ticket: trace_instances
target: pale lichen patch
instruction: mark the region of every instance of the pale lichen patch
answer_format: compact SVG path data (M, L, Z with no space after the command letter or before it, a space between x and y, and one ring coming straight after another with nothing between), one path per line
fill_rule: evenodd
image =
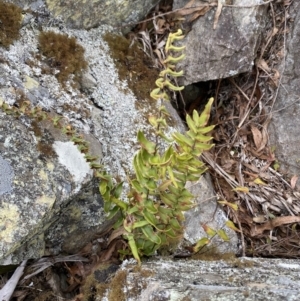
M28 76L25 76L25 84L24 82L25 88L27 88L29 90L38 88L39 87L39 83L35 80L32 78Z
M2 203L2 205L0 208L0 240L5 242L8 243L12 243L14 240L14 233L19 220L19 215L18 208L16 205L7 203Z
M48 181L48 176L46 172L42 169L41 169L39 173L39 176L42 180L47 181Z
M55 197L52 196L52 197L45 195L42 196L38 198L37 197L36 203L41 205L45 205L49 208L51 208L53 205L55 201Z
M54 169L54 164L51 162L47 162L47 167L49 171L53 171Z
M74 178L75 182L80 183L84 181L87 176L92 174L92 171L89 165L84 158L84 156L72 142L68 142L54 141L53 147L58 156L58 159L61 164L66 167L66 168Z

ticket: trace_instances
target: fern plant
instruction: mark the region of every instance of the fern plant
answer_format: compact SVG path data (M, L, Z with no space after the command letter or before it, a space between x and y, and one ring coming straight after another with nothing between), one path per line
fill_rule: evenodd
M136 177L130 181L130 190L126 201L121 200L122 182L114 185L111 176L105 173L97 173L100 180L100 191L105 201L105 209L111 218L119 212L122 213L114 226L128 241L130 250L127 254L131 253L140 264L140 256L153 254L161 246L169 244L173 240L181 237L183 230L182 223L184 219L183 211L193 208L193 196L185 187L187 181L197 181L201 175L205 172L206 168L199 158L203 151L209 150L213 145L209 141L213 138L208 134L215 126L206 126L209 118L213 98L211 98L200 116L195 110L192 117L187 116L188 131L184 134L176 132L168 139L169 146L162 154L158 148L158 144L147 139L141 131L137 135L141 148L134 157L133 164ZM155 125L157 131L162 131L161 125L165 125L165 119L161 118L157 119L153 118L151 122ZM166 114L165 108L161 108L162 115Z
M186 119L189 130L184 134L175 131L169 138L165 132L167 127L166 118L168 114L164 106L160 108L158 117L150 116L149 121L155 130L157 139L159 136L168 146L166 150L160 149L158 139L154 142L147 139L142 131L138 131L137 138L141 148L134 157L133 164L135 175L133 179L129 180L130 188L126 201L120 198L122 191L122 183L114 184L111 176L104 172L99 172L95 175L101 179L99 188L105 202L105 209L108 213L109 219L120 213L120 215L114 226L116 233L123 236L128 241L129 249L122 254L132 254L140 265L140 257L144 255L148 256L154 254L157 249L181 237L183 232L182 224L184 217L183 212L192 208L194 196L185 188L187 181L197 181L206 169L205 164L198 159L200 155L212 147L210 133L215 126L207 126L213 99L212 97L208 102L203 112L199 115L195 110L192 116L187 116ZM170 81L170 77L182 76L183 72L176 72L174 64L183 59L183 54L177 57L172 56L170 52L180 52L185 48L172 46L172 42L183 38L181 31L176 33L170 34L165 48L167 56L165 62L165 68L156 82L157 88L152 91L151 96L156 100L168 100L168 90L179 91L184 88L174 86Z

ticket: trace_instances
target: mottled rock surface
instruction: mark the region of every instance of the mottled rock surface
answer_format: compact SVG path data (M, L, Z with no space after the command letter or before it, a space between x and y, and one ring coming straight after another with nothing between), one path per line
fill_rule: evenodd
M14 175L14 174L13 170L8 161L7 161L0 156L0 171L1 169L0 178L0 195L10 192L12 189L12 182Z
M216 29L213 29L214 17L216 12L216 8L212 9L195 21L183 42L186 46L186 58L180 64L184 71L183 85L187 85L198 82L212 80L229 77L244 72L250 71L253 66L262 33L264 29L266 17L265 14L267 5L255 6L257 4L261 4L261 0L250 0L237 1L233 0L231 4L236 5L245 6L254 5L249 8L223 7L219 18ZM175 0L173 7L177 9L183 7L187 2L183 0ZM198 1L194 3L195 6L207 3L207 1Z
M134 27L136 22L140 21L160 0L107 0L95 0L91 1L81 0L67 0L63 1L57 0L28 0L24 1L20 0L11 0L11 2L25 9L32 9L33 11L44 10L45 16L49 13L58 20L62 20L69 28L84 29L90 29L105 24L117 27L121 30L127 31Z
M37 258L47 254L46 247L46 230L55 223L55 227L62 227L56 238L56 243L47 247L56 248L61 252L63 241L62 236L67 236L77 244L77 250L83 246L74 231L92 230L96 226L105 228L105 216L102 209L103 203L91 187L92 172L82 155L71 142L65 141L64 137L52 135L59 140L60 146L53 150L49 139L47 144L37 137L25 118L19 121L12 117L0 112L0 135L1 171L0 212L0 264L8 264L12 262L18 262L24 258ZM68 161L60 162L64 157L62 149L69 150L64 144L73 146L73 152L68 152ZM68 211L76 207L77 221ZM90 196L89 198L83 193L86 189L89 185ZM87 215L91 206L94 206L94 214ZM76 203L84 203L89 200L84 209ZM44 130L44 135L50 136L50 133ZM83 224L81 215L86 215ZM55 234L52 230L48 239ZM67 221L73 217L73 222Z
M298 1L294 1L291 6L289 11L294 22L291 24L291 28L287 34L286 47L286 55L280 67L279 71L282 79L278 95L273 110L272 119L269 127L271 143L275 148L275 152L282 169L286 171L290 174L300 174L300 153L299 149L300 143L300 137L299 133L300 123L300 104L299 100L300 90L300 55L299 51L300 39L300 4Z
M112 279L105 293L98 296L98 300L108 301L118 293L119 300L134 301L146 301L150 300L161 301L173 301L177 300L202 301L208 300L217 301L238 301L245 300L249 301L266 300L285 300L294 301L299 300L300 296L300 278L299 274L300 270L299 260L275 259L234 258L225 260L206 261L200 260L175 260L162 258L143 263L140 270L135 264L125 262L121 268ZM97 280L97 271L94 276ZM113 280L118 279L118 284Z
M44 255L57 254L63 250L69 253L76 252L92 239L94 233L105 229L107 225L103 211L103 204L98 192L98 183L93 182L91 170L81 154L72 143L48 122L33 125L30 119L22 117L19 121L1 112L1 162L7 173L1 181L2 194L0 199L1 213L1 230L0 253L1 263L19 262L25 258L37 258ZM53 74L46 74L41 71L43 63L34 57L38 52L36 35L29 25L23 28L20 39L7 50L1 49L2 62L0 66L3 76L0 89L0 100L12 105L20 98L30 100L33 105L38 105L47 110L65 117L80 132L89 143L91 153L102 158L102 147L105 155L112 157L103 160L104 164L109 161L108 168L114 175L120 174L124 176L133 154L132 144L136 144L135 134L139 124L133 117L138 118L139 112L134 109L134 95L120 91L127 85L120 82L113 64L107 53L108 47L98 38L100 34L108 30L79 31L68 34L82 37L86 46L90 68L89 76L93 77L98 85L89 96L95 98L103 110L94 106L93 102L77 88L68 84L62 88ZM118 135L125 135L128 144L124 145ZM110 116L113 111L116 118L112 123ZM128 99L122 105L118 105L120 99ZM123 125L125 133L119 130ZM121 167L123 161L127 167ZM135 127L130 126L135 122Z
M122 26L137 22L149 12L159 1L157 0L137 0L133 1L119 0L112 0L108 1L104 0L89 1L81 0L64 1L56 0L46 0L47 5L51 13L56 17L60 17L65 21L67 25L73 28L83 28L87 29L104 24L107 24L113 26Z

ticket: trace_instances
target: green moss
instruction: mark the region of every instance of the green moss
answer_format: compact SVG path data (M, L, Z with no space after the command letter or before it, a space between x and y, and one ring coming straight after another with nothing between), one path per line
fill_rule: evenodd
M52 158L56 156L56 154L51 144L49 144L39 141L37 145L37 148L40 153L44 156L48 158L50 157Z
M17 104L20 108L24 102L29 101L26 95L22 89L17 88L15 94L16 92L16 106Z
M37 148L37 149L41 154L43 157L48 158L53 158L57 156L54 150L52 145L53 143L53 139L49 133L44 130L41 129L38 122L34 120L31 123L31 128L33 131L36 137L38 137Z
M85 301L95 300L97 296L101 301L105 294L105 293L108 288L108 287L107 283L98 282L95 278L93 273L87 277L84 284L81 289L83 297L82 300Z
M192 299L190 297L186 296L180 301L191 301Z
M196 260L215 261L223 260L226 262L230 264L235 268L252 268L254 265L254 261L243 258L237 258L235 254L233 252L225 253L220 253L217 248L218 247L212 246L206 246L200 252L196 254L191 257L192 260Z
M111 289L110 290L108 296L108 300L113 301L125 301L126 299L125 293L124 292L124 288L126 283L127 273L125 270L119 270L111 281L110 286Z
M108 290L108 300L113 301L125 301L126 297L123 290L126 282L127 272L123 270L119 270L112 278L109 282L99 282L99 279L96 278L94 273L88 276L82 289L83 295L83 300L86 301L95 300L97 297L102 299ZM103 270L107 268L104 264Z
M41 32L39 36L39 47L42 54L47 57L47 62L51 67L59 70L59 72L56 76L59 82L63 84L68 80L70 75L73 74L75 75L75 81L78 81L81 76L83 71L87 68L87 63L84 57L84 53L85 51L83 47L77 43L75 37L69 37L65 34L59 34L52 31L46 32Z
M152 270L148 269L144 269L140 266L137 265L133 267L132 271L135 273L138 273L142 276L140 277L147 278L153 276L155 274Z
M236 255L235 254L231 252L227 253L223 253L223 254L219 252L217 247L212 245L210 245L202 248L200 252L197 253L190 258L193 260L197 260L214 261L223 260L228 262L229 261L233 261L236 259Z
M114 264L106 263L101 263L96 269L93 273L92 273L86 278L81 290L82 292L82 300L85 301L98 300L102 300L108 290L112 287L115 289L115 287L110 285L110 281L113 281L115 274L119 268L119 266ZM118 284L117 286L116 290L119 290Z
M232 263L233 267L238 268L250 268L254 267L254 262L251 260L243 258L235 258L231 261L231 265Z
M114 60L115 63L118 70L119 78L122 80L127 80L129 88L131 89L137 98L138 102L141 102L146 99L149 100L150 98L150 93L155 87L155 82L159 74L159 70L154 68L152 59L145 54L140 48L139 44L135 43L130 46L130 41L124 37L110 33L106 33L103 38L108 44L110 48L110 54ZM156 103L152 100L151 100L154 104Z
M3 46L7 48L13 43L13 41L19 38L19 33L21 26L22 16L22 12L21 8L13 4L0 1L0 46Z
M137 98L135 105L136 109L140 110L143 117L147 120L150 115L157 111L157 102L150 97L151 91L156 87L155 82L159 77L160 70L154 67L153 60L145 54L141 48L142 46L136 42L132 45L130 45L131 41L122 36L110 33L106 33L102 38L106 41L110 48L110 54L114 61L118 71L119 77L122 80L127 80L128 86ZM174 126L174 122L172 117L166 117L167 122L170 126ZM143 110L146 106L150 109L147 111Z

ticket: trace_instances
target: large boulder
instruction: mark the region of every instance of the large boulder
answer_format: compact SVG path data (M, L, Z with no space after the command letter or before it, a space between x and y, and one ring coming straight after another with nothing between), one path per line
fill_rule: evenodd
M186 58L180 64L184 71L183 85L187 85L198 82L212 80L229 77L245 72L250 71L253 66L256 55L264 29L266 17L266 5L261 5L261 0L250 0L237 1L233 0L232 5L242 6L241 8L233 7L223 7L215 29L213 27L216 8L209 10L205 15L198 18L192 25L183 42L186 47ZM182 8L187 2L183 0L175 0L172 8L177 9ZM201 2L203 1L195 1L194 6L207 4L214 1Z
M200 301L209 300L220 301L245 300L249 301L264 300L285 300L294 301L299 300L300 294L299 284L300 280L299 274L300 266L298 260L276 259L223 257L219 255L209 260L175 260L162 258L144 262L140 270L134 263L125 262L118 272L105 283L109 270L113 270L112 267L103 271L103 267L98 269L89 277L83 291L86 299L94 297L98 300L127 300L133 301L152 300L158 301L181 300Z
M29 9L33 11L38 11L43 14L36 15L36 18L45 18L50 13L52 17L51 22L56 22L63 21L69 28L86 29L90 29L105 24L119 28L116 30L124 29L124 31L128 31L150 11L160 0L138 0L132 1L122 0L114 1L96 0L92 1L80 0L65 1L55 0L11 0L11 2L25 9Z
M300 55L299 51L300 39L300 3L296 1L292 3L290 10L290 17L295 21L290 24L291 28L287 34L285 57L279 67L279 71L281 78L280 86L278 87L279 91L273 110L271 123L269 127L271 143L275 148L275 152L281 166L282 170L290 174L300 174L300 149L299 151L300 139L299 131L300 123L300 111L299 106L300 84ZM276 88L275 86L274 95L276 95L277 86Z
M39 129L39 134L31 127L28 119L19 120L0 112L0 126L1 132L0 147L1 161L0 222L0 264L16 263L25 258L38 258L44 255L53 254L63 250L70 252L78 251L90 240L80 238L79 233L89 233L90 238L95 231L104 230L108 224L103 209L103 203L92 182L92 171L82 155L74 144L61 135L59 131L45 125ZM59 228L59 232L51 231L47 234L49 227ZM94 146L100 147L100 143L94 140ZM70 239L72 243L66 244L66 239ZM92 210L93 214L88 214Z

